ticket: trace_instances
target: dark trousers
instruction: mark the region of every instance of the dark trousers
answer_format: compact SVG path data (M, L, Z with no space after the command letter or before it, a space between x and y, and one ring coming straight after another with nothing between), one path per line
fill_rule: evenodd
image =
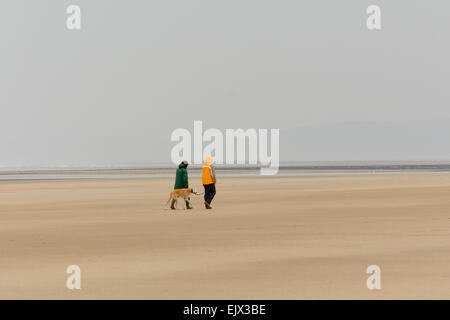
M203 185L205 190L204 199L208 204L211 204L211 202L213 199L216 193L215 184L210 184L206 185Z

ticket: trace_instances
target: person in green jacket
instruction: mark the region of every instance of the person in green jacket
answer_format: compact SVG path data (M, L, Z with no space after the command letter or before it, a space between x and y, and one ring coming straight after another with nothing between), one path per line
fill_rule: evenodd
M182 161L179 166L176 172L176 177L174 189L182 189L189 188L188 179L187 167L189 165L187 161ZM175 209L174 204L175 204L175 200L173 198L171 204L171 209ZM188 209L192 209L192 208L187 200L186 203L186 208Z

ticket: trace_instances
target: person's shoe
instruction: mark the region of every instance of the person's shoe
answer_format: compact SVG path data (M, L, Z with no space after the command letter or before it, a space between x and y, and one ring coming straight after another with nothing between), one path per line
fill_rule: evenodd
M209 203L208 204L205 200L204 205L205 203L205 208L208 209L212 209L212 208Z
M173 210L177 209L174 207L175 201L176 200L172 200L170 208Z

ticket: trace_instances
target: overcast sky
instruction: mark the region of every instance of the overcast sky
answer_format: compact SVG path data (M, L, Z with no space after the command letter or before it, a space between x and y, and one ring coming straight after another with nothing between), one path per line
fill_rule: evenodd
M349 133L347 128L344 136L364 145L364 123L390 123L390 132L396 135L396 122L401 122L398 133L406 124L424 120L433 128L433 122L450 120L449 88L450 62L450 1L372 0L321 1L279 0L160 0L156 1L58 0L3 0L0 7L0 109L0 165L73 165L170 162L170 133L178 127L192 129L194 120L203 120L205 128L280 128L289 134L279 136L283 147L292 149L284 160L351 160L433 158L445 158L449 153L439 153L440 143L434 150L412 145L415 153L389 153L380 141L372 153L361 153L353 148L336 148L333 140L328 147L326 134L334 135L337 128L348 123L357 123L357 131ZM322 128L325 135L319 138L321 152L306 155L298 146L296 133L311 127ZM382 8L382 31L369 31L366 27L366 7L376 3ZM66 27L68 4L79 4L82 11L82 29L70 32ZM310 146L315 144L316 135L306 137Z

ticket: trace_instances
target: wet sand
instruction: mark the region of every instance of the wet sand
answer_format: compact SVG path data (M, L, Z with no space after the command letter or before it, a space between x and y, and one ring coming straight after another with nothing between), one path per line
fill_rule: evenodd
M0 299L392 299L450 299L450 174L417 174L413 175L383 175L320 177L232 177L219 179L213 211L203 209L201 195L192 198L195 209L173 211L164 206L173 185L172 179L37 181L0 182ZM66 285L66 267L75 264L81 267L81 290L67 290ZM375 264L381 267L381 290L368 290L366 268ZM191 186L201 188L199 178L192 178Z

